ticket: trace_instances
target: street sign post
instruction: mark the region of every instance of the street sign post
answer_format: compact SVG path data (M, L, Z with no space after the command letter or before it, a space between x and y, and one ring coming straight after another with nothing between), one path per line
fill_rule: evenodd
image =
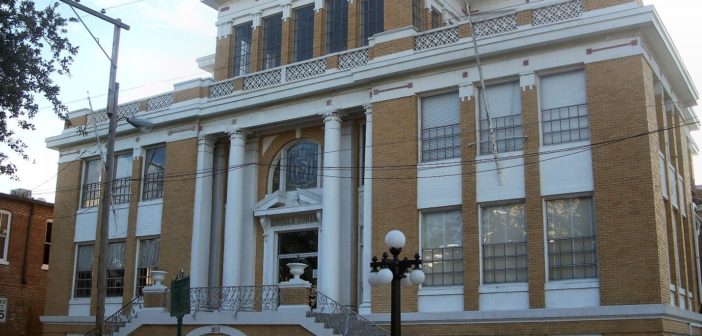
M185 276L181 270L171 284L171 316L176 317L177 319L177 335L182 336L182 320L185 315L190 314L190 278Z

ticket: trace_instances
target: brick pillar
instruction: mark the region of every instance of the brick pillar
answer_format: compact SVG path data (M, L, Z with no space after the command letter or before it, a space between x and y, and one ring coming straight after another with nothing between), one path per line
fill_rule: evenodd
M412 26L412 6L410 1L406 0L384 0L384 31L387 31L404 27Z
M293 21L292 17L288 17L283 20L282 25L281 58L281 65L285 65L293 62L292 56L293 50Z
M141 183L137 182L141 180L141 176L143 159L136 151L133 153L132 174L132 181L130 187L130 193L129 210L127 228L127 236L125 245L124 274L124 280L123 302L129 302L132 297L136 296L134 292L135 286L135 273L137 265L135 261L138 253L137 249L136 226L138 211L138 205L140 198L140 191Z
M680 113L674 113L672 125L676 127L671 130L675 135L675 143L676 147L675 156L675 163L678 174L683 178L682 193L678 192L679 198L680 208L678 212L680 214L678 223L681 261L680 261L682 273L681 275L682 285L686 290L691 291L693 286L697 284L692 281L691 266L691 262L690 258L694 255L691 250L691 245L688 243L692 241L689 218L694 215L686 208L689 203L689 196L686 190L689 190L689 186L685 186L686 177L688 173L685 151L686 151L686 128L682 119ZM686 298L687 303L690 303L689 298ZM684 210L687 216L682 215ZM676 176L676 184L678 180Z
M658 231L664 233L666 243L664 247L667 258L661 261L667 263L661 267L661 277L664 289L662 295L663 303L671 301L675 304L677 297L670 297L669 285L677 283L678 276L675 265L676 261L675 253L676 249L676 245L675 236L672 224L672 204L668 201L663 201L661 209L656 212ZM664 166L662 172L659 165L657 171L662 180L658 182L662 188L663 183L668 183L667 168L668 164L667 157L668 150L667 146L668 142L668 131L664 130L658 132L659 152L664 154ZM656 95L656 118L659 129L663 129L667 123L665 120L665 96L661 94ZM654 181L656 180L654 175Z
M643 0L585 0L583 6L585 11L588 11L607 7L612 6L619 5L627 3L635 3L639 5L639 6L643 6Z
M280 294L280 298L279 299L280 303L279 310L290 309L309 309L311 283L304 281L297 283L290 281L279 284Z
M658 171L658 142L654 134L612 143L592 149L595 216L599 265L601 305L646 304L662 303L666 280L661 279L666 262L664 253L658 253L665 245L665 234L659 230L660 224L655 210L661 208L660 190L654 183L654 173ZM655 98L652 71L640 55L586 64L588 95L592 143L599 143L614 139L620 139L649 132L658 128L655 116ZM632 202L642 205L633 210L631 206Z
M350 49L356 48L360 46L359 42L360 36L361 15L360 6L361 1L354 1L348 3L348 27L347 48Z
M545 308L544 286L545 282L545 259L543 205L540 188L540 176L539 155L525 155L524 159L525 189L525 212L528 262L529 308ZM538 153L540 145L538 94L533 80L523 80L529 77L533 79L534 73L522 77L522 89L521 102L524 136L525 134L524 153Z
M218 38L216 42L216 49L214 71L214 80L217 81L223 80L229 78L233 59L232 50L233 36L230 34L223 38Z
M460 106L461 115L460 120L461 125L462 175L462 212L464 272L464 311L479 311L479 290L481 279L479 252L479 220L476 190L477 167L475 160L477 153L477 127L475 118L476 114L476 102L473 93L473 86L468 87L469 96L463 97Z
M320 57L326 53L325 47L326 41L326 11L323 7L319 9L315 8L314 23L315 28L313 35L313 57Z
M433 29L432 28L432 13L430 8L424 8L423 11L423 29L424 31Z
M72 287L75 250L74 244L76 211L79 207L81 171L82 161L78 160L59 164L58 170L54 211L54 223L52 227L52 250L50 264L57 266L49 268L46 284L46 293L50 293L45 299L45 315L68 315L68 304L72 295L71 291Z
M261 48L262 44L263 30L261 25L253 26L252 35L251 60L250 67L250 72L256 72L261 70L261 52L262 52Z
M521 26L522 25L531 25L533 20L532 9L527 9L529 10L521 11L517 12L517 24Z
M372 135L373 139L382 139L382 143L372 143L372 159L374 167L391 166L413 167L401 170L373 170L373 177L372 213L373 221L372 253L379 257L387 250L384 240L386 233L394 229L399 229L404 233L407 239L404 251L401 255L410 258L419 250L419 227L417 205L416 165L418 161L418 146L417 96L411 96L373 103L373 124ZM382 285L372 291L372 312L390 312L390 285ZM402 312L417 312L417 286L402 289Z

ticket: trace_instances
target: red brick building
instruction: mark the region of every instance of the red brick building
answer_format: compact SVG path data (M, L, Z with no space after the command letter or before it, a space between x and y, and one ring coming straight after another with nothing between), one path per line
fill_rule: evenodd
M46 277L49 266L49 255L53 217L53 204L19 195L11 195L0 193L0 301L7 301L4 309L5 315L4 322L0 315L0 335L41 335L42 327L38 317L44 313L44 304L46 292Z

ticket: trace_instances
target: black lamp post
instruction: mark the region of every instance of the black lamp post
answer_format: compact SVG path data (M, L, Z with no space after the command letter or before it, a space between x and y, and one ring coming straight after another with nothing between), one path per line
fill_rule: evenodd
M368 281L371 286L375 287L381 284L391 283L391 336L401 336L401 327L400 286L406 287L410 287L414 284L418 285L424 282L425 275L421 269L422 260L417 252L412 260L406 258L400 259L399 256L405 244L406 239L403 233L398 230L392 230L385 236L385 242L392 256L392 260L388 258L388 253L384 252L380 261L374 256L370 264L371 270Z

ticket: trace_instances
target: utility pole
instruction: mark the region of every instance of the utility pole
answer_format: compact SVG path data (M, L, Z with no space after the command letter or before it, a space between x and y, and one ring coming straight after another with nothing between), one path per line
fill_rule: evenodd
M98 223L99 238L97 288L96 319L96 328L99 336L103 334L105 315L105 302L107 282L107 265L109 220L110 207L112 194L112 183L114 172L114 146L117 121L117 87L116 78L120 33L121 29L129 30L131 28L119 19L112 18L72 0L60 0L64 3L110 23L114 25L113 42L110 63L110 69L108 93L107 112L109 119L108 137L106 145L107 149L105 164L105 182L102 186L100 205L100 217Z

